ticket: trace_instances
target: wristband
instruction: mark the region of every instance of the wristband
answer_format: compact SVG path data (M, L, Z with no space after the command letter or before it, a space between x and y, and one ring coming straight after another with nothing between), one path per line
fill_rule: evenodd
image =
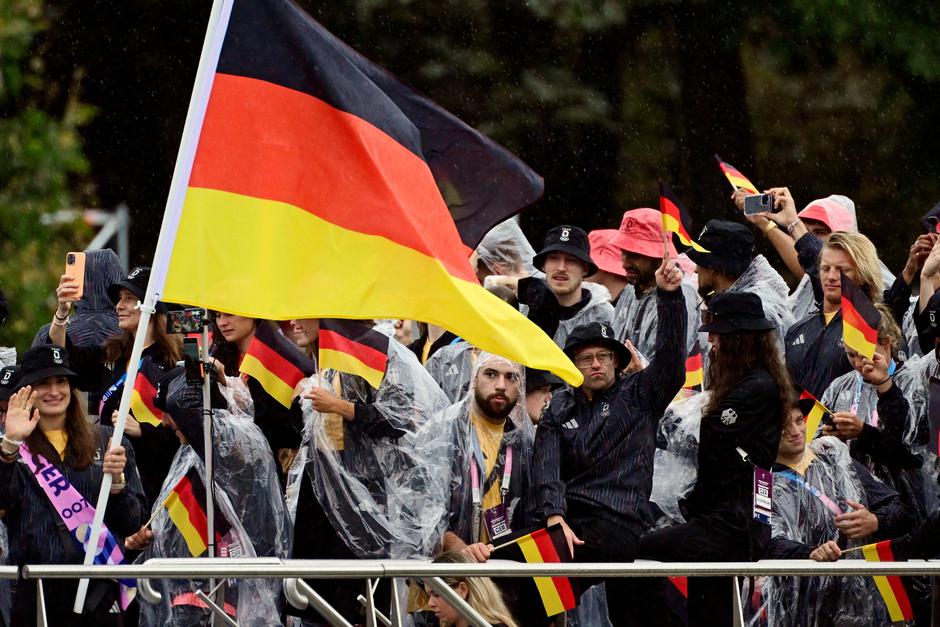
M876 386L874 387L879 387L884 384L891 380L891 376L889 375L886 379L879 383L873 384Z
M21 443L23 442L10 439L4 436L0 440L0 454L2 454L9 457L15 455L19 452Z
M787 226L786 229L787 234L792 236L793 232L793 231L796 227L801 222L799 218L792 223Z
M775 228L778 228L778 225L772 220L768 219L765 225L761 227L762 230L765 235Z
M55 316L52 324L59 327L66 327L70 322L70 316L66 316L66 319L61 319Z
M67 313L65 317L60 317L58 316L58 312L57 309L54 313L54 318L57 320L64 321L68 319L69 318L69 314Z

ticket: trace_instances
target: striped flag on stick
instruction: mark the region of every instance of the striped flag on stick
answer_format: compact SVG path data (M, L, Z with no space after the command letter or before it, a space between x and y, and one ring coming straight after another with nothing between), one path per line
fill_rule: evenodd
M715 153L714 157L720 168L734 189L742 189L750 194L755 195L759 193L754 184L749 181L749 179L730 163L725 162Z
M696 341L686 361L685 369L686 375L685 382L682 388L698 391L702 391L703 379L703 365L701 347Z
M806 426L806 431L805 436L807 445L813 440L817 433L822 419L829 411L824 405L809 392L804 389L799 398L798 405L805 418Z
M549 527L535 531L494 547L494 551L502 549L514 544L518 545L527 563L566 563L572 561L563 528L559 523ZM566 577L533 577L543 603L547 616L553 616L574 608L578 602L570 580Z
M881 315L870 300L846 274L842 272L841 277L843 333L843 340L846 346L868 359L873 359L878 340L878 329L881 319Z
M324 369L330 368L359 376L369 382L372 387L378 389L386 373L388 357L387 356L390 338L358 321L333 319L320 319L318 342L320 367Z
M206 489L201 477L195 468L191 468L170 492L162 504L166 507L171 520L181 533L189 551L193 557L199 557L208 550L208 527L206 511ZM231 531L231 526L216 506L215 511L214 528L217 541L225 537Z
M270 396L289 409L293 399L295 386L304 378L312 374L316 368L314 362L303 355L295 346L268 323L263 322L258 325L253 338L240 365L240 372L256 379Z
M136 421L156 426L162 423L163 412L155 406L154 399L157 393L157 382L163 373L155 364L148 359L143 359L139 367L131 398L130 410Z
M689 230L693 227L688 213L678 198L667 185L661 182L660 209L662 216L662 226L664 233L674 233L685 249L690 247L699 252L708 253L708 251L695 242L689 234Z
M875 584L885 603L892 622L913 620L913 613L910 601L900 577L896 576L873 576ZM892 550L890 539L876 543L865 545L861 549L866 561L873 562L891 562L895 561Z

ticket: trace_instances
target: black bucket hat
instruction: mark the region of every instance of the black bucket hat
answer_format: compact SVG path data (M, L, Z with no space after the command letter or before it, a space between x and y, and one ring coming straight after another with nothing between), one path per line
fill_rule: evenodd
M77 377L76 373L70 369L69 357L65 348L47 344L31 347L23 356L19 374L19 380L16 385L16 390L50 377L63 376L73 379Z
M696 265L736 277L741 276L748 267L755 254L755 239L749 228L742 224L724 220L710 220L704 227L697 240L700 245L710 252L705 253L691 249L687 250L686 254Z
M746 331L764 331L774 329L774 324L765 317L761 300L757 295L749 292L722 292L712 297L708 304L708 309L702 312L703 324L699 327L699 331L722 334Z
M612 327L604 323L598 322L592 322L576 327L568 336L563 351L573 362L577 349L587 346L601 346L609 348L615 353L617 360L617 371L622 370L628 366L632 356L629 350L617 340Z
M7 366L0 370L0 401L8 400L17 388L20 375L18 366Z
M535 390L543 387L547 385L553 391L564 386L564 381L550 372L542 370L533 369L525 367L525 387L527 391Z
M141 302L143 302L150 276L151 267L140 266L132 269L130 273L123 279L111 284L107 289L107 293L113 304L117 304L120 298L120 289L126 289L134 295ZM157 313L164 313L168 310L163 302L157 302L155 309Z
M551 229L546 236L542 250L533 257L533 265L542 272L545 259L550 252L563 252L575 257L587 265L588 269L585 276L590 276L597 272L597 268L590 255L590 243L587 233L579 227L570 225L561 225Z

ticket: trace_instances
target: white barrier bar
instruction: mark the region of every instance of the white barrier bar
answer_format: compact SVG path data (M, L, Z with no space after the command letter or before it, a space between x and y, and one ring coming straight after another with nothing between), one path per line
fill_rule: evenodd
M519 577L550 576L589 577L714 576L806 576L925 575L940 576L940 560L896 562L867 562L859 559L825 563L808 560L767 560L756 562L665 563L644 561L628 563L554 563L532 564L495 560L485 564L435 564L427 561L409 560L279 560L272 558L229 559L184 558L152 560L140 565L101 566L97 565L25 565L21 575L28 579L107 578L191 579L228 578L291 578L320 579L457 576Z

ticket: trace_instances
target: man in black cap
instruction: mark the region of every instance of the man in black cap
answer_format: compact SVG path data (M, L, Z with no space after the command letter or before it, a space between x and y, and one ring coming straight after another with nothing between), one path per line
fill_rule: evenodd
M519 303L526 306L522 311L560 346L564 346L569 333L576 327L592 322L610 323L613 317L613 309L607 289L598 284L583 282L584 278L595 273L598 269L591 258L588 236L583 229L568 224L551 229L545 239L543 248L533 259L534 266L545 274L544 278L529 277L518 280L517 291Z
M774 323L781 351L786 332L795 321L787 302L789 288L783 278L776 272L763 255L755 255L755 239L749 228L742 224L724 220L710 220L704 227L697 241L709 252L700 252L690 248L686 253L696 265L699 293L706 302L715 294L726 292L751 292L760 297L763 304L765 316Z
M631 353L617 340L610 324L596 321L572 330L564 349L584 375L584 383L577 389L566 388L555 394L537 429L533 463L537 520L562 524L575 561L633 561L638 538L653 523L649 501L651 491L656 424L683 384L687 317L681 286L682 273L671 260L665 259L656 272L658 329L655 350L648 368L627 376L620 375L631 359ZM634 613L637 603L633 580L612 578L606 582L610 617L614 625L643 624Z

